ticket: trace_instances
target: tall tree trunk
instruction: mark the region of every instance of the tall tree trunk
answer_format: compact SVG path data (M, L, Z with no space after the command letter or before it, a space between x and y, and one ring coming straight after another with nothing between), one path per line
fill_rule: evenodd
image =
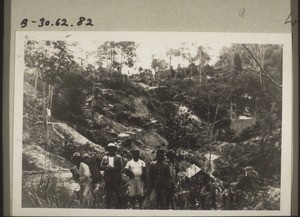
M44 121L44 125L46 133L45 137L46 147L48 147L48 119L47 112L46 97L46 84L47 83L43 82L43 111Z
M237 94L235 89L234 92L234 104L235 114L238 114L237 107ZM234 74L235 72L234 83L234 87L237 87L237 78L238 72L236 69L235 71Z
M50 105L51 95L51 86L49 83L48 87L48 91L47 102L47 108L50 109Z
M93 70L92 75L92 95L94 98L95 90L95 79L94 76L95 78L94 72Z
M232 121L233 118L233 106L232 101L231 99L230 110L230 117Z
M209 154L210 152L209 159L209 170L211 170L212 166L212 162L211 158L212 152L212 147L215 142L216 142L217 138L217 136L218 132L214 134L214 129L218 113L220 105L220 101L219 101L217 106L215 112L213 123L209 126L210 128L210 139L209 137L210 143L210 147Z
M111 64L110 68L111 72L111 79L113 75L113 54L112 49L111 47L110 54Z
M53 85L51 85L51 89L50 98L50 103L49 108L52 113L52 109L53 95L53 89L54 89Z
M202 57L200 54L199 67L199 81L201 85L202 82Z
M92 94L91 105L90 110L91 108L92 120L94 117L93 102L94 102L95 98L95 83L94 76L94 72L93 70L92 77Z
M37 108L37 89L38 77L38 73L36 70L35 75L35 87L34 85L35 89L35 102L34 115L35 115Z
M125 76L126 75L122 74L123 62L123 53L121 50L121 61L120 65L121 63L120 69L120 73L122 77L122 82L124 85L125 81Z
M199 76L200 74L199 81L201 85L202 82L202 69L203 68L199 67Z

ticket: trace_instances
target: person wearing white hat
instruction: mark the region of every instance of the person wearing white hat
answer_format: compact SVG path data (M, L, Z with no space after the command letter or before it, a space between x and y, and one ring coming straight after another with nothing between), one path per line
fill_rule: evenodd
M100 166L104 172L104 177L106 193L106 204L107 208L112 208L112 203L111 205L113 195L116 195L115 196L117 200L117 207L115 208L122 208L121 191L120 186L121 188L121 180L122 174L121 172L123 168L123 161L121 156L115 153L118 149L117 146L113 143L109 143L106 148L108 152L108 154L103 157L101 162L101 166Z
M83 162L82 163L82 158L80 154L77 152L76 151L73 155L73 156L71 159L75 165L74 168L71 169L71 173L73 170L73 176L75 179L75 180L79 182L80 186L80 201L82 208L85 208L87 206L87 202L88 196L91 190L91 182L92 182L90 170L88 165Z

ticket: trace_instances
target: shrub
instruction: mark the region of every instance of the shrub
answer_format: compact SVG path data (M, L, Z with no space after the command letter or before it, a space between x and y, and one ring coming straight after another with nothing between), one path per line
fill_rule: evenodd
M52 174L48 174L44 173L41 177L39 184L36 186L30 186L25 183L22 190L23 198L26 198L31 201L31 205L27 204L26 207L37 207L58 208L74 208L79 207L79 201L75 193L71 192L66 187L62 185L58 185L58 181L56 177Z

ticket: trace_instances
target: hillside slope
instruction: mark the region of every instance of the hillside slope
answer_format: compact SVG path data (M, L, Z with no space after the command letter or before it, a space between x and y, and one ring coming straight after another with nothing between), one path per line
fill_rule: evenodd
M61 192L61 200L71 200L73 204L60 203L60 207L76 207L78 202L72 192L76 185L72 179L69 169L72 165L70 161L72 155L75 151L101 156L105 155L105 146L110 142L115 142L119 147L119 152L123 157L125 162L131 157L130 152L134 148L140 150L141 158L148 164L155 158L155 148L173 149L182 156L179 167L179 181L185 182L185 170L194 163L204 171L208 173L222 189L227 189L234 185L236 190L242 192L245 199L236 204L235 209L261 209L266 207L270 209L278 209L280 198L278 191L280 184L280 173L281 131L275 130L264 137L258 136L254 134L239 142L210 140L210 124L202 119L206 117L192 102L193 100L186 89L182 89L182 85L188 85L193 86L193 82L188 80L186 84L179 84L175 80L168 88L163 83L154 87L150 87L139 82L128 80L124 83L119 79L104 79L101 83L96 85L94 96L86 96L80 109L83 113L67 115L54 113L50 118L47 132L43 124L43 116L41 112L42 100L35 100L35 91L33 85L26 81L24 85L23 143L23 197L27 207L37 206L50 207L58 206L54 199L47 199L49 194L41 194L40 187L42 183L48 183L45 178L46 173L49 180L55 180L53 186L60 186ZM189 194L193 191L200 194L200 187L196 183L191 191L190 186L181 186L178 195ZM253 178L245 175L250 166L257 176ZM253 181L258 183L253 184L253 189L245 189L245 186L251 186ZM218 126L220 130L226 130L228 125ZM36 195L30 195L30 189L36 189ZM222 199L218 198L218 208L221 209ZM65 99L59 95L57 101L61 102ZM45 141L48 132L49 141L47 145ZM196 208L191 205L183 208L187 209ZM219 119L225 123L227 116ZM41 97L41 92L37 90L37 95ZM269 203L264 198L270 198Z

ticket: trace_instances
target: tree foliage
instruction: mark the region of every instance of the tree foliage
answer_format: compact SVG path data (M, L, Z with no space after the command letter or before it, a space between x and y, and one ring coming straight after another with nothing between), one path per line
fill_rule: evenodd
M164 60L159 59L157 58L153 58L152 61L151 66L155 72L162 71L166 70L168 67L168 65L166 61Z
M272 128L274 124L279 123L281 110L281 89L277 85L282 83L282 47L279 45L244 45L244 46L237 44L230 47L223 48L218 61L215 66L218 70L216 71L219 81L228 84L231 88L231 98L236 104L236 109L237 115L245 115L246 111L257 118L268 128Z
M49 84L56 84L60 83L62 78L70 69L71 65L75 63L73 59L73 55L69 51L65 42L63 41L44 41L40 43L36 41L27 41L25 48L25 65L29 68L33 68L37 69L40 77L43 81Z
M96 52L96 55L98 59L97 64L102 67L112 70L117 70L117 71L121 70L122 65L124 64L128 66L128 67L132 67L134 64L136 56L136 50L137 46L135 42L131 41L121 41L117 42L113 41L107 41L103 43L103 44L99 46Z

